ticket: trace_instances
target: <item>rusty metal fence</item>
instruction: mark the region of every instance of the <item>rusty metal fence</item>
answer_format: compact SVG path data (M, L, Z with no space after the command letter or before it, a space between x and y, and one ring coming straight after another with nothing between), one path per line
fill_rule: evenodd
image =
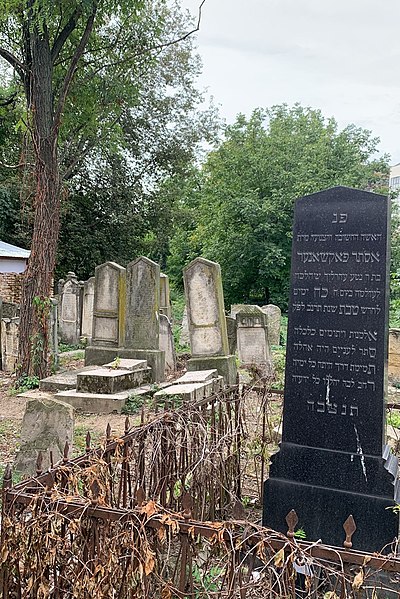
M113 440L108 426L104 448L93 448L88 434L85 455L70 461L67 446L63 461L43 473L39 457L36 477L12 486L10 468L6 471L3 488L0 588L3 599L85 598L238 599L274 598L355 599L390 599L400 596L400 561L396 556L398 547L392 547L390 555L365 554L350 549L356 524L350 517L344 524L344 548L335 548L296 539L297 515L292 511L287 517L287 536L262 527L246 519L240 500L247 466L238 456L249 451L249 428L254 425L249 413L254 406L243 406L246 398L235 385L225 392L193 404L174 409L168 404L150 421L132 429L126 419L124 436ZM252 454L257 466L265 463L267 441L273 432L268 420L271 396L266 392L259 396L255 412L262 425L256 449Z

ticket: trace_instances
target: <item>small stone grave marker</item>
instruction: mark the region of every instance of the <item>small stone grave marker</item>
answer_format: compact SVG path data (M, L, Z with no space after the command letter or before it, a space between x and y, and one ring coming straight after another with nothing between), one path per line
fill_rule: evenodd
M74 424L74 411L71 405L53 399L39 398L28 400L23 418L19 451L16 457L15 469L24 474L31 476L36 474L36 464L39 452L41 450L43 459L42 470L46 470L50 465L50 451L52 452L54 464L62 458L66 441L72 447Z

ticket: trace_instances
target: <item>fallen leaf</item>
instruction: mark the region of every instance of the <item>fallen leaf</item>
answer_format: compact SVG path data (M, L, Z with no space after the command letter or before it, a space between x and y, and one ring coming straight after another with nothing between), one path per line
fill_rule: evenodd
M284 564L284 560L285 556L284 550L283 548L277 552L274 557L274 561L275 567L280 568L282 568Z
M364 574L362 570L360 570L355 577L352 586L353 590L359 590L361 587L364 581Z

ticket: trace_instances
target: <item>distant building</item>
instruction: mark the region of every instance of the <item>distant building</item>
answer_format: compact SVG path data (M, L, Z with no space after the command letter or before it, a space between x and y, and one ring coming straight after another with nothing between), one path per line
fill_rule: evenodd
M20 303L21 297L21 291L22 277L27 265L28 259L30 255L30 251L18 247L4 242L0 241L0 297L4 302Z
M396 191L400 190L400 163L398 163L390 168L390 174L389 185L390 191Z

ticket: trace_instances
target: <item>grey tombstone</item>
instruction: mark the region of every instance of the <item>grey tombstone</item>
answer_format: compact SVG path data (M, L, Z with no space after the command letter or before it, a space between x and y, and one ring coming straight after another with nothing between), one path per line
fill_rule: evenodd
M236 314L238 354L240 362L245 366L259 366L263 375L271 375L272 371L272 364L269 347L268 336L267 321L266 316L262 310L257 305L248 305Z
M85 365L100 365L110 362L116 357L131 359L146 359L152 370L152 382L158 382L164 380L164 352L159 350L159 316L160 272L159 265L144 257L140 257L129 264L127 270L110 261L96 268L93 319L93 329L92 344L85 349Z
M171 322L172 317L172 313L170 297L170 291L169 280L168 276L163 273L160 273L160 297L159 310L161 314L165 314Z
M80 331L80 326L81 306L80 299L81 287L74 272L69 272L63 285L59 297L60 306L59 315L59 333L61 341L65 343L74 345L79 343Z
M108 262L96 267L95 272L95 285L93 311L93 333L92 342L93 346L108 347L119 347L123 345L124 337L125 315L126 281L126 269L117 264L112 262Z
M15 470L30 476L35 474L38 455L41 451L43 456L42 470L46 470L50 465L50 450L52 454L54 464L61 459L66 441L71 447L73 440L74 418L74 409L69 405L55 399L29 399L23 417L19 452L16 457Z
M160 286L160 266L148 258L142 256L127 265L127 299L125 344L127 348L158 350L159 346L159 308Z
M269 343L272 345L280 345L280 338L281 316L281 311L279 307L273 304L269 304L261 307L262 311L266 314L267 318L267 322Z
M13 318L2 318L0 322L1 331L0 336L1 345L2 367L3 370L10 373L14 371L18 362L19 329L19 317L15 317Z
M182 318L181 329L179 339L179 344L181 347L185 347L190 346L190 339L188 321L187 306L185 305Z
M228 339L229 349L229 353L233 355L236 353L237 347L237 323L236 319L230 316L226 316L226 322Z
M354 517L357 528L352 539L353 548L362 551L379 551L399 534L399 516L393 508L400 502L400 485L397 459L384 443L385 397L387 384L388 290L388 236L389 206L388 197L340 186L301 198L296 202L293 235L282 442L278 453L273 456L269 477L264 486L264 525L283 532L287 530L286 515L294 508L310 542L321 538L323 543L341 546L344 539L343 524L350 514Z
M93 325L94 296L95 288L95 277L91 277L84 283L83 290L82 314L81 333L81 337L84 338L86 345L90 345L92 341Z
M236 380L236 366L235 357L229 353L229 347L226 324L221 272L219 264L202 258L197 258L184 269L184 279L186 302L188 309L188 320L192 357L187 364L188 370L204 370L216 368L227 384L233 384Z
M165 352L165 369L166 373L170 374L176 371L176 354L174 345L174 341L171 323L167 316L164 314L160 314L160 326L159 349Z
M160 269L159 265L146 257L141 256L127 265L127 296L125 342L125 353L120 357L129 357L147 360L152 369L153 381L160 381L164 380L165 360L165 353L159 349L159 312L160 290Z

